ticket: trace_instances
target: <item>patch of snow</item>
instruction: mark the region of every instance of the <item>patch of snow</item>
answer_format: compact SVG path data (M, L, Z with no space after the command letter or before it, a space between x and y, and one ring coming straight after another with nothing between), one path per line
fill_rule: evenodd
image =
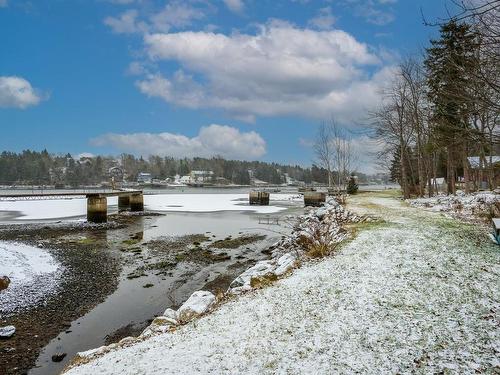
M14 242L0 241L0 275L9 277L11 282L8 288L0 292L0 311L5 314L36 304L42 300L57 287L60 276L62 272L62 266L52 256L47 250Z
M468 194L458 191L456 195L438 195L433 197L412 199L406 200L410 205L414 207L424 208L436 212L445 212L464 219L473 219L482 216L487 216L494 205L500 206L500 194L493 192L481 192Z
M9 211L20 212L21 216L17 219L22 220L49 220L63 218L81 217L86 216L87 208L87 200L84 198L77 198L71 199L55 199L33 200L16 200L0 201L0 211ZM110 197L107 199L108 205L117 205L117 197Z

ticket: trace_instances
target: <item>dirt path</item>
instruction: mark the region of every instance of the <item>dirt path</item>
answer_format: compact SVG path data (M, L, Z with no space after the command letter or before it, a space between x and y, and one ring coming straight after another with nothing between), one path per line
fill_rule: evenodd
M364 226L355 239L346 245L333 257L304 266L273 286L242 297L194 323L180 328L173 334L160 335L128 348L112 352L90 363L71 370L70 374L260 373L442 373L498 373L500 348L500 252L477 227L455 221L436 214L410 208L384 193L359 195L349 202L353 210L383 217L386 223Z

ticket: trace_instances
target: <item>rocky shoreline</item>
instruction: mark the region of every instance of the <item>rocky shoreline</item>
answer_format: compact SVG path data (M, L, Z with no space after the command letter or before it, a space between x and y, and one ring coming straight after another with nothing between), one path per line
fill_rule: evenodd
M208 291L202 290L194 292L185 303L176 310L169 308L160 316L156 317L148 327L137 337L128 336L116 343L78 353L64 371L80 364L87 363L104 354L143 341L152 336L168 332L174 332L178 326L186 324L201 316L211 312L221 304L242 293L247 293L271 284L308 260L330 254L338 245L351 236L346 228L347 224L371 221L370 217L363 217L353 214L332 199L327 202L323 207L316 209L310 209L303 215L298 216L291 234L282 238L266 250L270 255L270 259L259 261L242 273L231 282L226 292L215 295Z
M17 226L5 226L0 229L0 240L11 241L16 241L39 247L43 246L62 266L64 271L59 280L59 286L55 294L49 295L43 302L29 308L8 313L0 312L0 326L13 325L16 329L15 334L7 340L0 340L0 366L6 374L23 374L33 367L40 351L48 342L60 332L65 330L70 326L72 321L85 313L104 300L116 287L120 270L119 264L111 253L102 251L89 244L60 240L55 247L53 239L61 238L68 234L84 231L88 234L98 236L110 228L122 227L120 223L110 223L106 225L58 225L52 226L33 224ZM35 282L43 282L42 278Z
M72 322L86 314L115 292L123 280L147 288L162 290L162 280L174 278L177 295L166 301L170 306L179 307L173 300L185 301L193 291L202 288L216 294L227 289L233 279L252 263L267 256L267 251L261 252L263 246L269 246L270 242L266 235L244 233L222 236L208 233L177 236L154 237L147 240L143 239L143 231L157 227L156 214L145 213L140 215L110 215L110 221L105 224L90 224L83 222L62 222L46 224L32 223L0 226L0 241L11 241L40 248L49 253L62 265L57 289L45 300L29 308L8 312L0 311L0 327L15 326L16 332L7 339L0 340L0 367L7 374L24 374L34 367L42 349L57 337L62 352L47 350L49 357L42 360L63 360L62 365L72 357L71 353L66 354L64 340L75 340L71 336ZM131 321L105 336L104 343L115 342L132 335L138 335L152 323L157 311L148 319ZM182 263L178 271L177 265ZM53 370L43 370L48 373Z

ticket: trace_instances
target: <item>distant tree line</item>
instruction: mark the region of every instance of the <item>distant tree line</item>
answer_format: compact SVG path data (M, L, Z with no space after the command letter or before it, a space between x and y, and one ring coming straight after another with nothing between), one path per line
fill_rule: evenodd
M285 182L283 174L287 173L291 178L310 184L311 182L328 183L328 172L323 168L313 165L309 168L296 165L287 165L257 161L227 160L221 157L205 158L186 158L178 159L171 157L152 156L145 158L127 154L123 154L117 157L107 156L98 156L74 158L71 154L52 154L45 150L39 152L26 150L19 153L3 151L0 155L0 185L54 185L58 184L76 187L100 184L104 182L109 183L113 174L112 170L118 168L123 171L124 179L128 181L136 181L138 173L143 172L151 173L152 177L163 180L178 175L187 175L193 170L209 170L214 172L214 176L236 184L250 184L250 176L248 171L252 170L255 178L273 184L281 184ZM363 180L367 177L362 174Z
M449 194L455 194L458 182L466 192L480 188L478 182L486 182L490 188L495 188L496 168L493 156L499 154L500 86L500 1L487 1L481 6L467 6L465 2L456 2L464 9L459 15L439 24L440 30L439 38L432 40L422 59L406 58L395 71L392 82L382 91L383 105L369 115L375 135L385 147L381 156L385 156L389 163L392 178L400 183L405 197L412 195L433 195L437 190L437 177L445 177ZM479 157L479 166L475 166L474 176L468 156Z

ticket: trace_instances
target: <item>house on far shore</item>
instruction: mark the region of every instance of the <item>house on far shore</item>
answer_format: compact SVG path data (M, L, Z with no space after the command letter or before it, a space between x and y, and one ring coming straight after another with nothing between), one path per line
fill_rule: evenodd
M138 183L147 184L151 184L152 182L152 177L151 173L140 172L137 176L137 181Z
M190 174L190 182L193 183L201 183L212 182L215 176L214 177L214 172L210 170L206 171L198 170L192 170Z
M482 159L478 156L472 156L467 158L471 171L470 179L473 183L476 189L493 189L497 188L500 184L500 156L496 155L492 156L487 156Z

